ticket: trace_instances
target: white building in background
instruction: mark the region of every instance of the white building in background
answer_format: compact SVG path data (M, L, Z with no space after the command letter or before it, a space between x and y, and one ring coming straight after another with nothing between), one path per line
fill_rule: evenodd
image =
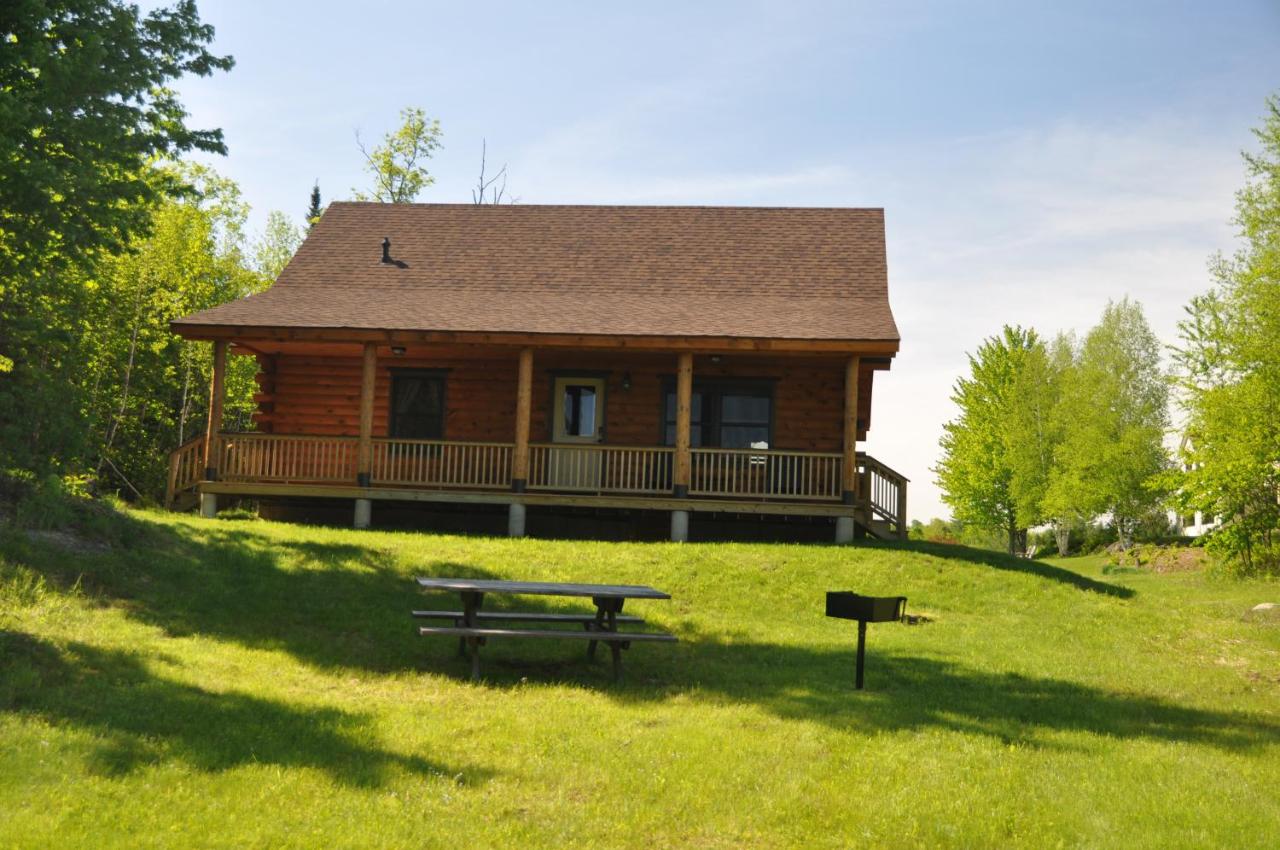
M1175 524L1179 535L1189 537L1198 537L1217 527L1221 519L1217 517L1208 517L1200 511L1181 516L1171 511L1169 513L1171 521Z
M1217 516L1209 516L1199 510L1183 515L1171 510L1168 514L1170 522L1175 526L1180 536L1197 537L1207 533L1217 527L1221 522L1221 518ZM1178 457L1185 458L1190 454L1192 447L1190 435L1184 434L1179 448ZM1183 472L1188 472L1195 468L1194 464L1183 462L1182 467Z

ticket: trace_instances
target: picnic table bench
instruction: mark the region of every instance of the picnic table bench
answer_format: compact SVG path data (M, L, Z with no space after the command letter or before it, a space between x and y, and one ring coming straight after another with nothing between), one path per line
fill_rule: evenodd
M417 578L421 589L452 591L460 593L463 610L414 610L414 618L452 622L448 625L419 627L419 635L445 635L459 637L459 654L470 654L472 680L479 680L479 649L491 638L553 639L587 641L587 658L595 658L597 644L605 643L611 651L614 681L621 679L621 652L635 642L676 642L676 636L662 632L618 631L618 624L644 624L643 618L620 613L627 599L671 599L668 594L646 586L517 581L455 578ZM486 612L480 610L486 594L584 597L591 599L596 608L595 613L498 611ZM556 628L520 628L498 627L500 623L549 624L582 624L582 632Z

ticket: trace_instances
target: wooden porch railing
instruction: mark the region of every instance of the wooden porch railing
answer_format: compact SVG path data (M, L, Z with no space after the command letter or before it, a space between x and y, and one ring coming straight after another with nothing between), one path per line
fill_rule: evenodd
M223 433L218 436L218 478L228 481L249 481L316 483L349 482L355 480L358 442L356 437L282 435L250 433Z
M672 462L675 451L669 447L647 447L586 444L541 443L530 445L529 489L562 490L603 493L670 494L672 490Z
M907 478L869 455L858 455L863 501L867 507L868 521L888 523L899 539L907 539Z
M841 453L740 449L692 448L689 495L695 497L838 502L842 496ZM534 490L667 496L673 492L673 447L536 443L530 445L528 488ZM225 481L292 483L355 483L357 470L358 437L247 433L221 433L213 451L220 478ZM502 489L512 486L513 443L375 438L372 442L370 483L389 486ZM861 511L877 536L906 536L906 478L869 455L858 455ZM171 452L166 504L172 507L181 493L192 490L203 477L203 438L195 438Z
M790 499L828 501L838 501L841 496L841 473L842 455L837 453L797 452L770 450L697 448L691 450L691 468L690 495L721 497L750 497L766 499Z
M371 481L375 484L504 489L510 487L513 444L485 442L449 442L441 440L413 440L393 438L375 438L372 444Z
M203 477L203 459L204 437L198 436L184 443L169 453L169 470L165 498L165 507L171 510L176 507L180 495L192 489Z

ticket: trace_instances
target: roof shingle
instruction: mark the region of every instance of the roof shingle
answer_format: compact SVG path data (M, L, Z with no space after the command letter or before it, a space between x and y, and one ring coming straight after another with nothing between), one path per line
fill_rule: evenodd
M898 332L888 303L883 214L881 209L393 204L333 202L276 282L268 291L180 319L174 326L249 326L258 327L835 340L898 340ZM393 265L380 262L382 237L390 237Z

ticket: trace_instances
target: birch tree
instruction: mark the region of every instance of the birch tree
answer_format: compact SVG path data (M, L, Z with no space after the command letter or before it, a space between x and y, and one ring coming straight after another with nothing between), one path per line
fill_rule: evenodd
M1267 113L1256 133L1261 150L1245 156L1247 183L1237 196L1236 218L1243 244L1232 257L1217 257L1213 266L1214 288L1193 300L1180 327L1180 344L1176 353L1191 438L1181 459L1187 471L1172 477L1181 510L1201 510L1223 522L1210 536L1208 544L1240 572L1280 574L1280 96L1267 101Z
M1147 323L1140 304L1126 299L1108 304L1099 323L1085 337L1069 381L1065 381L1058 414L1065 428L1060 452L1049 481L1048 503L1058 511L1070 510L1088 518L1110 513L1122 547L1129 548L1139 520L1161 505L1162 495L1152 485L1169 464L1163 443L1168 426L1168 384L1160 364L1160 344Z
M1011 555L1025 552L1027 526L1020 517L1015 489L1015 455L1024 449L1009 450L1018 399L1018 387L1031 350L1043 347L1033 330L1005 326L1000 335L986 339L969 359L969 375L957 380L952 397L959 411L957 418L945 424L940 444L943 454L933 472L947 502L960 522L1005 535Z
M401 125L394 131L385 136L382 143L371 150L367 149L357 133L357 145L366 162L366 169L373 182L368 192L353 189L355 200L391 203L409 203L414 201L424 188L434 184L435 178L428 172L427 162L441 145L442 131L438 119L428 119L423 109L410 107L400 111Z

